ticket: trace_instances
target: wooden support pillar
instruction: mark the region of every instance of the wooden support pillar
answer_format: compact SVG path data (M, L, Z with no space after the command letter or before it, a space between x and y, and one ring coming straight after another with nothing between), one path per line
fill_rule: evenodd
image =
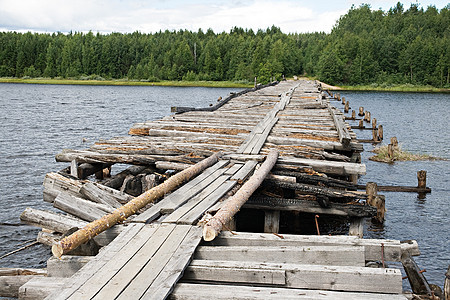
M368 197L367 198L367 204L373 206L374 206L375 198L375 197L377 194L377 184L374 182L368 182L366 185L366 193Z
M265 213L264 232L267 233L278 233L279 231L280 215L280 211L278 210L266 210Z
M381 142L383 139L383 126L380 124L378 127L378 137Z
M377 209L377 214L375 219L380 223L384 223L385 211L386 213L385 204L385 196L383 195L376 195L374 201L374 205Z
M358 174L352 174L350 175L349 176L349 181L354 184L357 184L358 180Z
M70 175L76 178L78 178L78 164L76 160L75 159L71 161L70 171Z
M392 144L394 149L397 150L398 150L398 141L397 137L391 137L391 144Z
M340 101L341 100L340 93L335 94L337 95L337 100Z
M351 236L356 236L360 238L363 238L363 230L364 218L360 217L354 217L350 219L349 234Z
M349 102L347 101L346 100L344 108L344 112L347 113L349 112Z
M375 127L372 131L373 139L374 142L378 142L379 141L378 136L378 131Z
M372 120L372 128L375 129L377 128L377 120L378 119L374 118Z
M352 110L352 120L355 120L356 118L356 114L355 110Z
M427 172L425 170L421 170L417 172L418 186L420 188L426 189L426 174Z
M366 122L370 122L371 120L371 115L369 111L366 111L365 113L365 117L364 118Z
M346 102L345 97L342 97L342 104L346 104Z
M359 122L359 126L357 127L361 128L364 128L363 120L361 119Z
M359 107L359 111L358 115L360 116L364 116L364 107Z
M394 148L392 144L388 144L388 158L392 160L393 160L394 156Z

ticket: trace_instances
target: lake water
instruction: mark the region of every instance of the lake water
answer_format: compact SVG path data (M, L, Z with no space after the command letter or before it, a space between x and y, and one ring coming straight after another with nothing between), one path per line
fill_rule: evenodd
M45 174L66 167L67 163L56 163L53 156L64 148L83 149L100 139L126 134L133 123L159 118L170 114L170 106L188 106L203 107L215 102L219 96L223 97L240 89L226 88L210 88L98 86L72 86L0 84L0 197L0 256L19 247L23 243L35 239L38 229L24 225L18 226L20 213L27 207L51 209L51 205L42 201L42 184ZM416 172L422 169L427 171L427 185L433 189L424 199L413 193L385 193L387 210L385 226L379 228L367 222L366 236L375 238L416 239L423 254L415 260L425 269L428 281L442 286L445 272L450 262L449 251L449 190L448 180L450 173L450 161L399 162L390 165L368 161L372 145L366 143L362 159L367 166L368 174L360 179L361 184L370 181L388 185L417 185ZM450 94L370 93L359 93L341 92L355 109L363 105L383 125L385 139L396 135L404 149L413 152L425 153L450 159L450 143L448 118L450 114ZM0 267L44 267L49 255L49 249L43 246L35 246L19 253L0 260ZM371 132L355 130L359 138L371 137ZM335 101L334 105L341 108L340 102Z

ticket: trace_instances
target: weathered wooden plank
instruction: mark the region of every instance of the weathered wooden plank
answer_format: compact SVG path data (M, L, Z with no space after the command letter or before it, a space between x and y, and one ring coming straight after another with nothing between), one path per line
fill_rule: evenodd
M151 253L147 253L146 264L127 286L125 290L120 295L118 299L139 299L158 276L175 253L181 242L189 232L191 226L181 225L173 225L171 224L167 226L174 226L175 228L160 247ZM100 293L93 299L105 299ZM114 296L108 288L106 295ZM111 297L107 297L106 299L111 299ZM131 276L127 275L128 279Z
M258 163L257 161L251 160L249 161L247 161L241 169L230 178L230 180L245 180L254 169Z
M121 203L127 202L133 198L132 196L122 192L118 192L117 190L104 186L94 183L90 182L83 185L80 190L80 193L92 201L110 206L112 208L118 208L123 205Z
M189 232L184 239L167 264L143 296L143 299L151 298L156 299L165 299L172 290L177 281L181 278L183 272L191 260L194 252L202 237L202 231L201 227L192 226Z
M217 246L213 247L203 246L198 248L195 255L195 259L205 260L240 261L264 263L277 263L281 264L288 263L316 264L321 265L350 266L365 266L365 260L364 247L358 246L267 246L263 247L245 246Z
M94 283L92 278L82 289L76 292L81 294L84 298L88 292L90 295L84 299L115 299L130 283L132 286L136 276L145 268L147 264L159 250L167 241L171 241L178 236L178 231L176 231L176 226L170 224L157 226L146 239L145 243L139 248L133 251L121 251L119 255L108 265L102 268L102 276ZM128 299L138 299L133 296ZM140 232L139 237L143 234ZM146 275L152 276L150 273Z
M237 276L247 278L240 273L251 273L255 270L285 270L286 274L286 287L295 288L300 288L344 291L381 293L398 294L402 292L402 276L400 270L396 269L356 267L352 266L335 266L288 264L264 263L247 262L226 261L193 260L189 267L186 270L185 275L186 279L206 281L229 282L236 282ZM258 284L258 282L247 281L246 283ZM253 279L249 275L248 280ZM206 273L202 271L208 270Z
M366 167L364 164L356 163L342 162L332 161L328 161L309 159L304 159L292 157L280 157L277 163L284 164L296 165L307 166L311 166L315 171L326 173L340 175L350 175L354 174L363 175L366 173Z
M19 288L27 282L34 278L38 277L42 277L44 276L36 275L28 275L22 276L18 275L20 276L0 276L0 297L12 297L17 298L19 294Z
M224 174L228 175L232 175L236 173L238 170L244 166L244 164L240 163L234 163L233 166L232 166L225 171Z
M44 189L43 194L44 201L51 202L55 199L60 192L66 192L78 197L82 197L79 191L82 185L81 181L69 178L57 173L52 172L47 174L46 175L43 182Z
M366 293L344 292L317 290L299 289L272 287L258 287L238 285L203 284L185 283L178 283L169 298L173 300L186 300L209 299L225 300L232 299L244 299L263 300L270 299L277 300L281 299L292 300L302 299L315 300L324 300L328 299L337 300L406 300L407 298L403 295L372 293Z
M217 189L184 215L178 220L178 224L193 224L211 207L218 201L227 193L238 183L235 181L226 181Z
M201 191L201 192L192 198L188 200L188 201L173 212L162 221L165 223L177 223L180 218L181 218L192 209L211 194L217 190L223 183L229 179L230 175L222 175L218 177Z
M80 228L86 225L87 222L77 218L71 216L53 212L51 211L40 210L28 207L21 213L20 220L24 223L39 227L48 229L56 232L65 233L70 229L76 227Z
M30 300L34 300L43 299L47 297L52 293L63 288L67 285L67 282L71 279L65 278L45 277L42 276L33 278L20 287L18 291L18 295L19 299Z
M74 256L69 255L59 258L52 257L47 260L47 268L48 276L50 277L69 278L90 261L92 260L92 256Z
M401 244L399 240L377 239L361 239L354 236L323 236L301 235L281 234L282 238L273 234L261 233L254 233L236 232L232 234L228 232L222 232L214 241L204 244L206 245L229 246L252 246L256 247L269 246L321 246L363 246L365 249L365 261L371 261L382 260L382 251L384 251L384 259L387 261L400 261L401 253Z
M266 141L273 127L278 121L279 120L278 118L274 118L267 126L264 130L262 134L258 137L258 139L255 144L252 148L249 153L246 153L246 151L244 151L244 154L258 154Z
M97 255L78 272L73 275L69 283L63 289L59 289L51 293L46 299L48 300L59 299L63 300L68 298L77 290L82 286L101 268L107 263L112 260L121 249L126 246L131 247L133 246L129 244L136 244L138 239L133 239L137 234L146 225L137 223L129 225L126 229L121 232L118 237Z
M64 193L60 193L55 199L53 203L54 207L71 214L82 219L86 221L93 221L99 219L103 216L108 213L107 211L100 209L99 205L96 203Z

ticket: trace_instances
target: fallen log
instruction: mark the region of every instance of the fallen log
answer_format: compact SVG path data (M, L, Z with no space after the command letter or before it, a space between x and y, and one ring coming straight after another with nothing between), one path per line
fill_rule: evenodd
M123 205L121 203L126 203L134 197L127 194L97 183L90 182L85 184L81 187L80 192L83 195L88 199L94 202L100 203L108 206L112 208L118 208Z
M220 152L219 152L185 170L178 173L162 183L130 201L126 204L113 212L104 216L100 219L94 221L58 242L52 246L52 252L54 256L58 258L79 246L119 222L124 220L135 213L144 206L160 198L199 173L208 167L217 162L221 154Z
M43 186L44 186L43 197L44 201L52 203L57 196L61 192L65 192L77 197L83 197L79 192L82 186L82 181L76 180L62 175L62 174L52 172L45 175Z
M204 225L203 232L203 237L205 241L211 241L219 234L223 227L223 225L228 223L252 194L260 185L273 167L277 161L278 155L278 151L271 151L262 165L236 193L236 194L229 198L218 212Z
M24 276L0 276L0 297L12 297L17 298L19 294L19 288L30 280L37 277L41 277L43 275L26 275Z
M347 181L322 176L312 175L302 173L285 171L272 171L272 174L286 176L295 177L298 184L299 183L313 184L315 185L324 184L330 187L343 188L349 190L353 190L353 191L357 190L357 186ZM364 188L365 190L365 185Z
M45 228L55 232L64 233L74 227L78 227L80 228L86 225L88 223L80 219L74 217L53 212L49 211L40 210L28 207L24 211L20 216L20 220L24 223L38 227Z
M104 205L93 202L82 198L76 197L66 193L60 193L55 199L53 203L54 207L77 217L86 221L92 221L100 218L106 214L113 211L113 209L109 208Z

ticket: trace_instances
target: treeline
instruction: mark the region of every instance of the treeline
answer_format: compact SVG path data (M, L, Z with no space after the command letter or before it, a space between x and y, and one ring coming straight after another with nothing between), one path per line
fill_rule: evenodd
M270 78L306 74L332 84L369 84L373 83L400 84L408 83L441 87L449 85L450 73L450 4L440 10L432 6L425 10L414 4L407 10L399 3L387 12L372 10L369 5L351 8L337 23L330 34L320 33L284 34L276 26L256 32L236 27L229 32L215 33L211 30L193 32L185 30L160 32L149 34L137 32L126 34L119 33L103 34L86 33L54 34L0 32L0 77L38 77L92 79L104 78L157 81L162 80L211 80L252 81L256 75L259 82L267 82Z

